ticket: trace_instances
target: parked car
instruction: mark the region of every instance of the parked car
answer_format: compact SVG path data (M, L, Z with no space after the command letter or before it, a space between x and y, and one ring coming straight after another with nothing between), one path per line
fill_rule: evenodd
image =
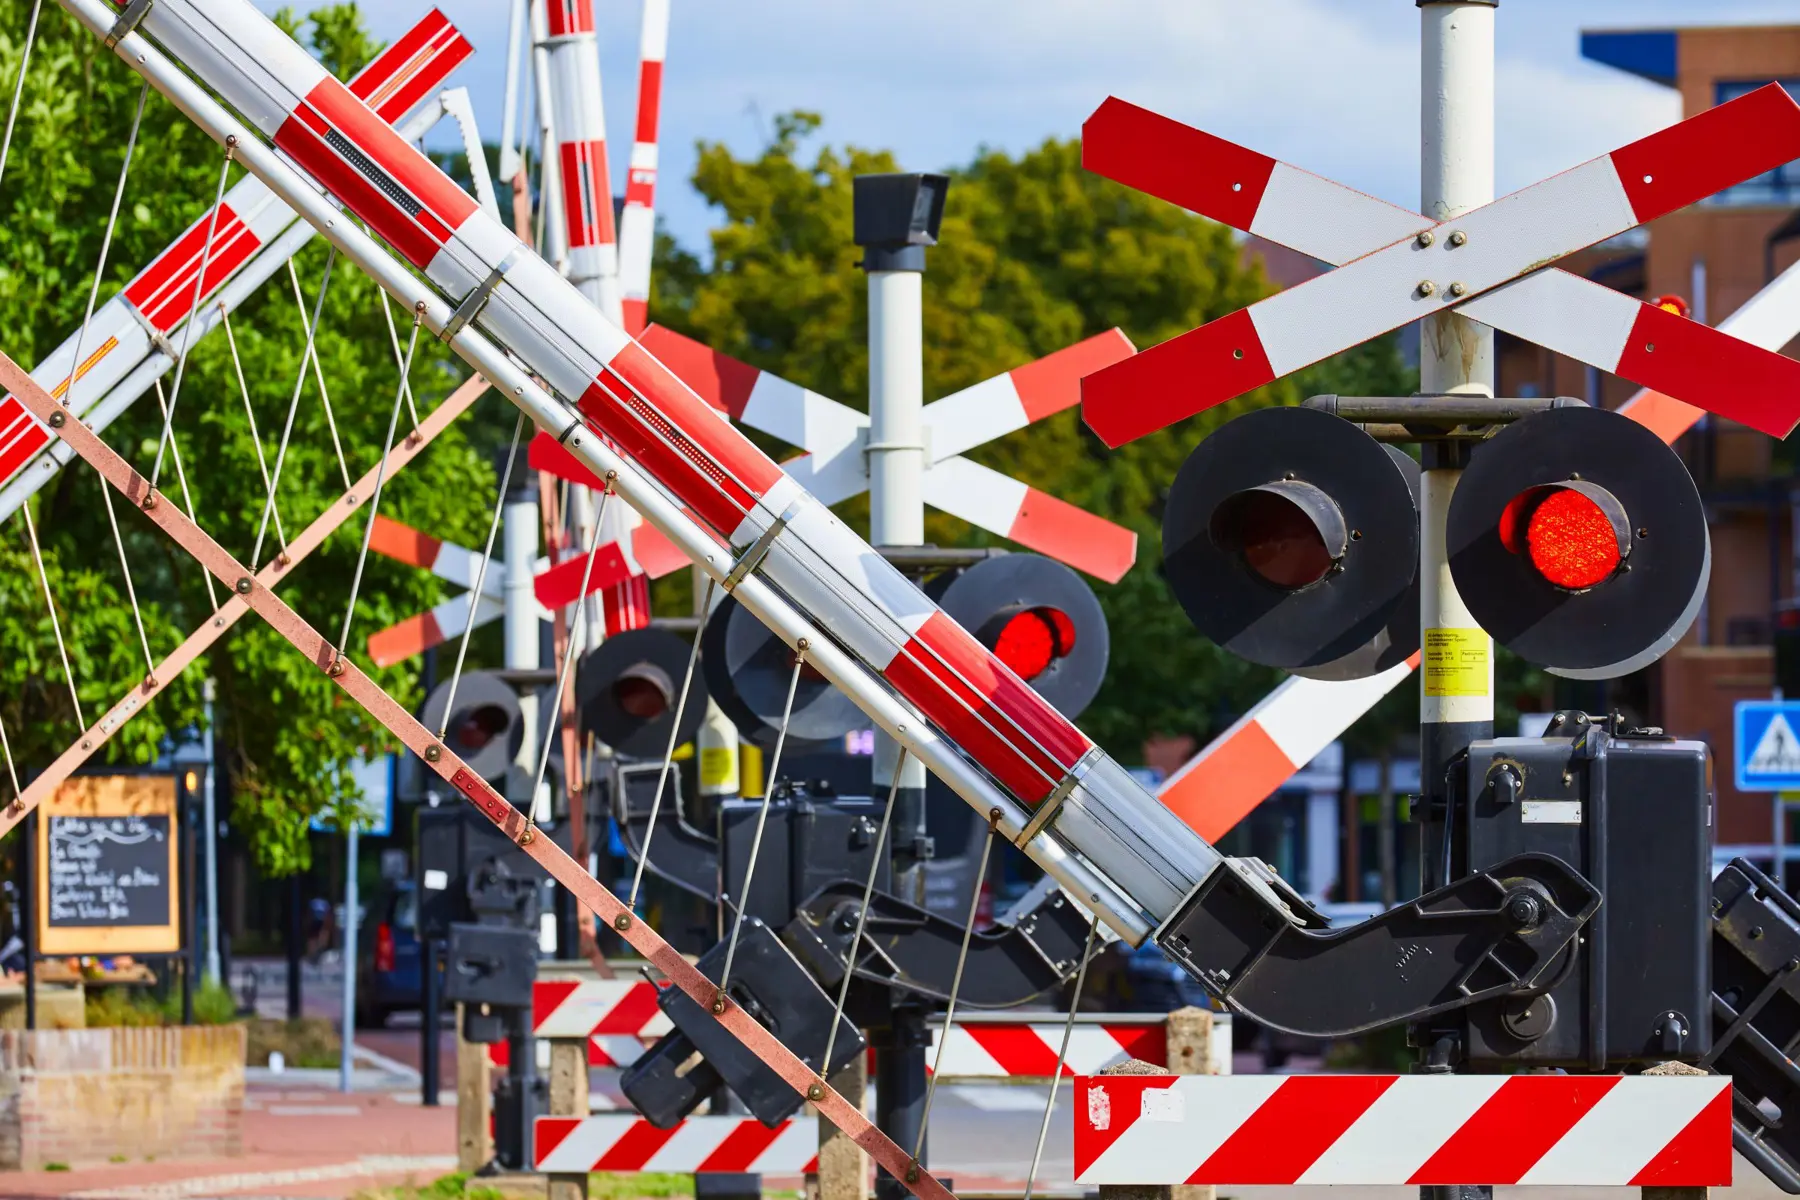
M382 1027L395 1011L419 1011L423 1003L422 947L417 934L417 898L415 884L410 879L391 882L386 891L369 903L358 940L357 1023L363 1027ZM440 960L440 987L442 980L442 964Z

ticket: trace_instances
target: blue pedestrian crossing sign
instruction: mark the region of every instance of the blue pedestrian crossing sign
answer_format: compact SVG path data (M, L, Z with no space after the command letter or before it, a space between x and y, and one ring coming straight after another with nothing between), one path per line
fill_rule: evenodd
M1734 714L1734 754L1736 787L1742 791L1779 791L1800 789L1800 701L1770 701L1738 701Z

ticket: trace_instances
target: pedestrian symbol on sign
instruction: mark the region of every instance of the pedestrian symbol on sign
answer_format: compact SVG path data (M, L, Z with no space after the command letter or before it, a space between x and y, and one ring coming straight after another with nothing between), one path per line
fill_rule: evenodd
M1755 775L1788 774L1800 774L1800 740L1796 736L1785 715L1778 712L1773 717L1752 751L1747 767L1748 773Z
M1800 702L1774 701L1745 701L1736 704L1734 750L1736 783L1739 790L1756 791L1800 790L1800 727Z

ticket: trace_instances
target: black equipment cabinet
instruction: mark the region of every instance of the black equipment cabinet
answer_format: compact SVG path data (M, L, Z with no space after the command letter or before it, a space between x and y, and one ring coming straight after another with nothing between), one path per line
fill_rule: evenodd
M1705 1056L1711 1043L1711 775L1706 744L1661 736L1660 731L1617 732L1578 713L1563 713L1544 738L1499 738L1472 743L1466 761L1464 827L1450 829L1453 871L1482 870L1522 854L1552 855L1578 870L1604 899L1542 994L1494 1001L1466 1009L1465 1055L1474 1064L1605 1069L1677 1059L1695 1062Z

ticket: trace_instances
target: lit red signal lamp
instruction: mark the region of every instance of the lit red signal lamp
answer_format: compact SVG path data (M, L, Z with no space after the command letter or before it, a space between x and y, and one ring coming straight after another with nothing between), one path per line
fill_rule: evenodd
M1501 542L1512 554L1524 556L1548 583L1569 591L1580 591L1605 583L1624 567L1631 551L1631 526L1623 507L1611 491L1577 480L1555 485L1528 488L1515 496L1501 513L1498 532Z

